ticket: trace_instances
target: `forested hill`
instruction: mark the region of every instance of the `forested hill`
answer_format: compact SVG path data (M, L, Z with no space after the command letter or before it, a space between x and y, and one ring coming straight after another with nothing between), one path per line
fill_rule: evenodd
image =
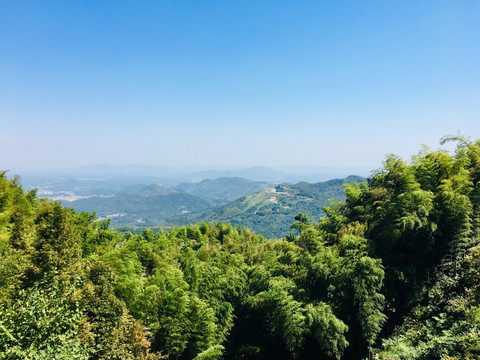
M335 179L313 184L303 182L293 185L283 184L250 194L204 214L188 219L192 222L227 222L236 225L245 226L270 238L279 238L287 236L290 232L290 227L296 215L302 212L310 214L313 219L317 220L324 215L323 207L327 206L330 199L341 201L345 199L343 184L366 181L360 176L350 176L343 179Z
M179 184L176 188L191 195L197 196L203 199L208 200L217 205L223 205L229 202L251 193L260 191L273 186L273 185L263 181L251 181L243 178L235 177L220 177L215 179L205 179L199 182L183 183Z
M92 214L76 212L57 203L36 197L35 191L24 192L17 178L9 179L0 172L0 359L88 359L149 360L165 358L176 359L413 359L480 359L480 140L472 142L462 138L445 138L458 143L456 153L422 151L410 164L395 156L389 156L381 169L373 172L366 182L345 184L346 199L325 208L325 215L318 223L302 213L291 226L296 233L279 240L268 240L246 228L222 223L190 225L156 233L148 229L138 235L110 230L106 221L98 221Z

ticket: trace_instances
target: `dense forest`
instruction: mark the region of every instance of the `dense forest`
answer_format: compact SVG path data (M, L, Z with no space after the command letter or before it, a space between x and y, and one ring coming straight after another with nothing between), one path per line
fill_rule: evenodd
M23 190L18 178L9 179L4 171L0 179L0 359L268 359L478 359L480 355L480 142L458 137L443 138L457 143L456 153L424 149L408 163L393 155L363 183L344 184L346 201L333 202L324 209L325 215L316 223L304 212L296 216L289 236L279 239L267 239L245 227L221 223L204 223L155 232L147 229L141 235L110 230L108 221L98 221L94 214L77 212Z

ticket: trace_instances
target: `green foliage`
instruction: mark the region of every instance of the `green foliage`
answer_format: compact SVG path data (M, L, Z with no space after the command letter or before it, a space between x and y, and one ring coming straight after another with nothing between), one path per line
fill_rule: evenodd
M198 354L194 359L195 360L214 360L220 358L224 349L225 348L221 345L215 345Z
M305 311L307 326L311 329L312 333L323 352L327 355L332 358L340 359L344 351L348 345L345 334L348 331L348 327L334 315L330 306L321 302L317 304L308 304Z
M478 200L476 190L479 185L479 142L473 143L464 138L448 137L442 141L458 141L457 152L452 156L443 152L429 152L425 150L415 158L411 167L421 189L405 193L405 197L416 205L412 207L404 207L408 226L402 231L415 240L416 254L406 248L400 254L407 254L416 261L389 263L392 270L404 276L404 282L410 285L402 287L409 290L410 308L397 310L404 318L395 317L401 324L390 338L384 340L381 349L376 351L376 357L380 359L472 359L480 357L480 324L478 314L478 289L480 269L478 259L479 225ZM389 290L393 293L400 291L391 286ZM422 188L425 194L417 195ZM377 245L378 252L382 249ZM409 246L404 240L403 244Z
M33 287L20 290L16 295L15 301L11 304L0 308L0 359L88 359L88 353L86 345L82 342L80 325L81 311L78 304L69 301L74 287L63 289L61 284L55 278L51 281L44 281L36 283Z
M269 280L268 290L257 294L257 300L260 304L256 305L262 307L267 315L268 327L271 331L280 335L284 342L286 348L291 352L293 352L301 348L306 327L306 319L303 313L302 304L294 299L293 295L289 293L295 286L292 282L282 277L274 277Z
M82 244L90 243L88 251L83 251L83 255L88 256L97 252L102 253L107 243L116 237L107 237L101 242L90 241L109 231L103 226L95 223L94 217L72 212L55 203L36 200L34 192L25 194L16 181L8 181L3 174L0 178L0 197L2 201L1 219L9 219L0 225L0 248L2 259L0 266L0 358L11 359L90 359L150 359L159 358L160 354L150 354L150 343L146 338L146 329L130 316L124 302L114 295L114 286L117 276L111 268L101 261L82 257Z
M70 212L57 203L45 204L39 208L39 212L35 219L36 231L36 235L33 241L31 260L32 266L27 273L30 280L57 271L65 272L76 271L72 268L79 260L81 251L79 238L71 218Z

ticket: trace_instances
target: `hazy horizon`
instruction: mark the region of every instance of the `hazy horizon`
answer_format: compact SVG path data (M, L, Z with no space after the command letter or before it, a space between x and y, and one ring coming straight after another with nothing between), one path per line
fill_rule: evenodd
M289 1L235 2L135 2L3 1L0 6L0 168L18 172L71 168L95 164L145 164L174 167L248 167L262 165L270 168L295 167L379 168L387 154L395 153L408 161L424 144L435 150L442 136L459 132L474 139L480 137L480 3L467 1L447 2L428 1L420 2Z
M270 167L261 165L247 166L194 165L190 166L166 166L160 165L138 164L112 165L113 164L93 164L75 167L36 169L23 169L19 168L5 169L10 177L14 175L34 175L71 176L76 177L82 174L87 175L89 171L97 176L102 173L111 174L117 176L131 176L137 173L142 176L147 175L151 175L169 177L174 177L184 175L191 175L197 173L231 173L241 172L246 170L267 171L278 173L297 175L312 175L316 174L331 175L339 174L339 177L354 175L367 176L375 168L355 166L348 167L334 166L298 166L298 165ZM218 175L221 177L226 175Z

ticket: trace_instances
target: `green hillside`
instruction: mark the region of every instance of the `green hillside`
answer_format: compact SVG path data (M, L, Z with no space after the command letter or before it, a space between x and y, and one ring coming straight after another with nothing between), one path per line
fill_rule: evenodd
M329 199L341 200L345 198L343 184L364 181L364 178L357 176L350 176L343 179L336 179L314 184L303 182L293 185L282 184L268 189L245 196L219 208L210 211L193 219L197 221L218 222L228 222L234 225L246 226L270 238L280 238L286 236L290 233L290 225L295 221L294 217L301 212L310 214L313 219L317 220L324 215L322 208L328 205Z
M165 223L170 217L200 212L212 208L212 204L204 199L173 189L165 188L159 185L142 186L139 190L121 193L110 197L92 197L65 203L66 206L73 208L79 211L91 212L95 211L100 218L106 218L111 219L112 224L117 226L126 225L153 226Z
M206 179L196 183L182 183L175 188L191 195L197 196L203 199L211 201L218 205L222 205L251 193L260 191L265 189L272 185L266 182L254 181L236 177L222 177L214 179Z

